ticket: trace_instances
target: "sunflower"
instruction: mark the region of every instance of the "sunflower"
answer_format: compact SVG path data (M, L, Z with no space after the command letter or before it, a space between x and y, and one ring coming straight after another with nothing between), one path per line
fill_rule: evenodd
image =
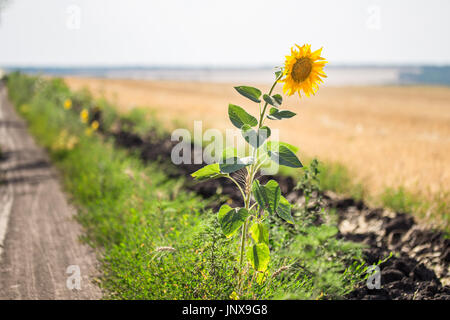
M286 56L286 60L283 75L286 77L279 82L284 82L283 91L285 94L292 95L297 91L301 98L300 90L302 90L309 97L311 93L313 96L318 89L318 84L323 82L321 78L326 76L322 69L327 62L324 58L320 56L322 48L311 53L311 47L308 43L300 47L297 45L291 49L291 56Z

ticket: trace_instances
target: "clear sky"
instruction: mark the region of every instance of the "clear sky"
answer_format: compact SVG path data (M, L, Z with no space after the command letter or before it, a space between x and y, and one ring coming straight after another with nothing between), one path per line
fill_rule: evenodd
M424 0L420 1L404 0L330 0L326 1L276 0L271 1L253 0L126 0L0 0L1 15L0 26L0 65L104 65L239 66L272 65L281 63L293 44L311 43L314 48L324 46L323 55L335 64L450 64L450 0ZM6 6L1 6L6 1Z

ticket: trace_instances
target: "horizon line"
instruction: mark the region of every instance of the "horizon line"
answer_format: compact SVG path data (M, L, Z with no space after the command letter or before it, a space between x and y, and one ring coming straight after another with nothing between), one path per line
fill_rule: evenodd
M44 64L40 65L30 64L0 64L0 69L27 69L31 70L48 69L58 70L77 69L140 69L163 70L242 70L275 69L274 65L265 64L249 66L239 65L180 65L158 64L115 64L81 65L56 65ZM326 65L326 68L409 68L432 67L450 67L450 63L441 64L419 63L399 64L401 63L364 63L358 64L337 63Z

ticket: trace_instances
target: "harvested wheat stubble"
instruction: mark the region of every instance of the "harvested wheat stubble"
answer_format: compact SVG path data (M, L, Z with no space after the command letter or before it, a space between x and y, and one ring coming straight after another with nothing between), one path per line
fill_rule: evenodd
M338 226L340 236L348 240L363 243L370 247L364 251L366 260L370 265L386 257L390 252L394 252L395 256L380 265L381 270L382 288L370 290L365 286L361 286L348 295L347 299L441 299L450 300L450 239L446 239L442 232L426 229L417 224L412 216L407 214L394 212L380 208L369 208L364 202L339 196L331 192L326 192L323 196L323 203L327 209L336 209L340 220ZM145 162L163 161L167 163L170 158L172 148L176 142L172 142L168 139L159 139L150 133L145 140L135 134L120 130L112 135L118 145L138 151ZM231 198L236 205L242 205L239 192L229 180L217 179L199 183L188 181L185 187L206 198L212 197L220 193ZM275 178L279 183L283 193L291 201L301 204L304 200L302 192L294 190L294 180L290 177L277 176ZM180 165L173 168L169 175L174 177L187 176L204 165ZM216 203L213 209L218 209L222 203ZM271 177L262 178L263 183ZM196 149L192 148L192 156Z

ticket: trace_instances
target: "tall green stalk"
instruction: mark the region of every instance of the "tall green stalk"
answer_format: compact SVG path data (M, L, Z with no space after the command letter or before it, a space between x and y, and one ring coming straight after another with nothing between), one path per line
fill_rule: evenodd
M246 192L245 197L243 194L245 209L250 210L250 202L252 194L252 188L251 188L258 167L258 163L259 162L255 161L247 172L246 189L245 187ZM247 218L243 224L241 230L242 233L241 238L240 253L239 268L239 272L238 283L239 289L241 289L243 274L243 264L245 248L245 245L247 241ZM262 126L263 122L268 103L266 101L260 114L260 118L258 128L259 130ZM268 94L270 96L282 75L281 73L276 79L273 84ZM253 158L257 157L256 156L257 149L253 147ZM241 192L242 194L242 188L240 188Z

